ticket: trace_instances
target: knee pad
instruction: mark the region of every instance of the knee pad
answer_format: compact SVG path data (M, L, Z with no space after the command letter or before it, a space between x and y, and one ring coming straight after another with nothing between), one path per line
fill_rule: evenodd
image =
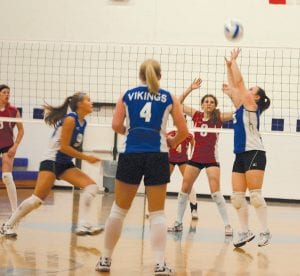
M125 217L128 211L128 210L121 208L114 202L112 206L111 211L109 217L119 219L124 220Z
M258 208L262 207L266 207L266 203L264 198L261 193L261 190L259 189L255 190L251 190L250 193L250 202L253 207Z
M84 192L93 197L95 197L98 191L98 186L96 184L92 184L87 186L83 189L83 193Z
M245 197L245 193L243 192L234 192L231 197L231 202L234 207L234 208L239 209L245 206L247 206L247 202Z
M10 186L10 185L14 184L13 177L11 172L3 172L2 174L2 178L3 182L6 186Z
M149 214L149 218L150 226L152 225L159 224L166 224L166 217L163 210L159 210L161 211L150 212Z
M38 197L36 195L32 194L30 198L28 199L28 203L35 209L39 207L42 203L43 205L43 200L42 200Z
M214 202L219 205L220 204L225 203L225 200L223 196L219 190L218 192L212 193L211 196Z

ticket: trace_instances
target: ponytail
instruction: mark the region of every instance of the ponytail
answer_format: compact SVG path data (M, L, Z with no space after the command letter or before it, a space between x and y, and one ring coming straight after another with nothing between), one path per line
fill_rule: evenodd
M43 107L45 111L44 121L49 125L52 126L56 126L59 121L64 118L68 111L69 106L72 112L76 112L78 102L82 101L84 96L85 96L85 93L79 92L78 92L71 96L67 97L62 105L58 106L59 107L54 107L46 103Z
M141 64L140 69L139 76L142 81L146 82L148 89L149 92L153 94L157 94L159 91L160 86L159 85L159 81L161 77L161 70L160 65L156 60L150 59L145 61Z
M258 109L259 109L261 114L267 109L269 108L271 102L269 97L267 97L265 92L262 88L258 87L257 95L260 97L258 101L257 100Z

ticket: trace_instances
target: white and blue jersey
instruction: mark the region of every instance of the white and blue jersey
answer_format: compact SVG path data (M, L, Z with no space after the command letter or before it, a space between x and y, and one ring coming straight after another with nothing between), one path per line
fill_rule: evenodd
M143 85L127 91L122 98L126 108L126 129L124 145L122 152L127 153L163 152L168 152L168 149L166 139L166 126L169 114L172 108L173 102L171 95L169 92L162 89L156 95L148 92L147 86Z
M261 136L259 132L260 114L260 110L254 111L247 111L243 105L237 109L233 115L234 140L234 153L240 153L253 150L260 150L264 151L264 149Z
M77 150L81 147L83 141L83 137L86 126L86 120L84 120L82 124L80 122L78 116L78 114L74 112L70 112L72 113L67 114L57 125L50 139L50 141L48 149L45 155L44 161L45 160L50 160L54 161L58 163L64 163L71 162L73 158L73 157L61 152L60 150L60 146L61 134L63 122L64 119L69 116L74 118L75 120L75 126L72 134L70 143L71 147L72 147Z

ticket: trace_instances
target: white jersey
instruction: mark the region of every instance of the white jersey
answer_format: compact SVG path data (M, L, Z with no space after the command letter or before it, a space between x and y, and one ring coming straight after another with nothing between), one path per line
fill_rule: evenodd
M62 130L63 120L61 120L57 125L50 139L49 145L44 158L43 160L51 160L60 163L64 163L69 162L74 158L70 156L61 152L60 149L61 132ZM71 138L70 145L75 149L79 150L82 144L83 140L83 136L86 125L86 121L84 120L83 124L80 123L77 113L73 112L68 114L67 114L65 118L69 116L73 117L75 120L75 125Z
M261 136L259 132L260 114L260 110L254 111L247 111L243 105L234 113L233 125L234 131L234 153L240 153L253 150L260 150L264 151L264 149Z

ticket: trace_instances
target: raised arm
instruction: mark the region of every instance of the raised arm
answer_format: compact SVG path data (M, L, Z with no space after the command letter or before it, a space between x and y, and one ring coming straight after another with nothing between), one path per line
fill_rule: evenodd
M231 98L235 106L238 107L242 104L249 110L256 110L257 106L253 98L253 97L250 96L249 92L246 88L244 82L241 72L236 60L238 57L241 50L239 49L235 49L231 52L231 56L230 59L225 58L227 69L227 74L228 78L229 86L231 89Z
M185 99L192 91L201 87L202 80L199 78L197 79L195 79L191 84L183 93L183 94L178 97L179 102L183 105L183 112L187 115L191 117L193 117L194 114L197 110L189 106L183 104L183 103Z

